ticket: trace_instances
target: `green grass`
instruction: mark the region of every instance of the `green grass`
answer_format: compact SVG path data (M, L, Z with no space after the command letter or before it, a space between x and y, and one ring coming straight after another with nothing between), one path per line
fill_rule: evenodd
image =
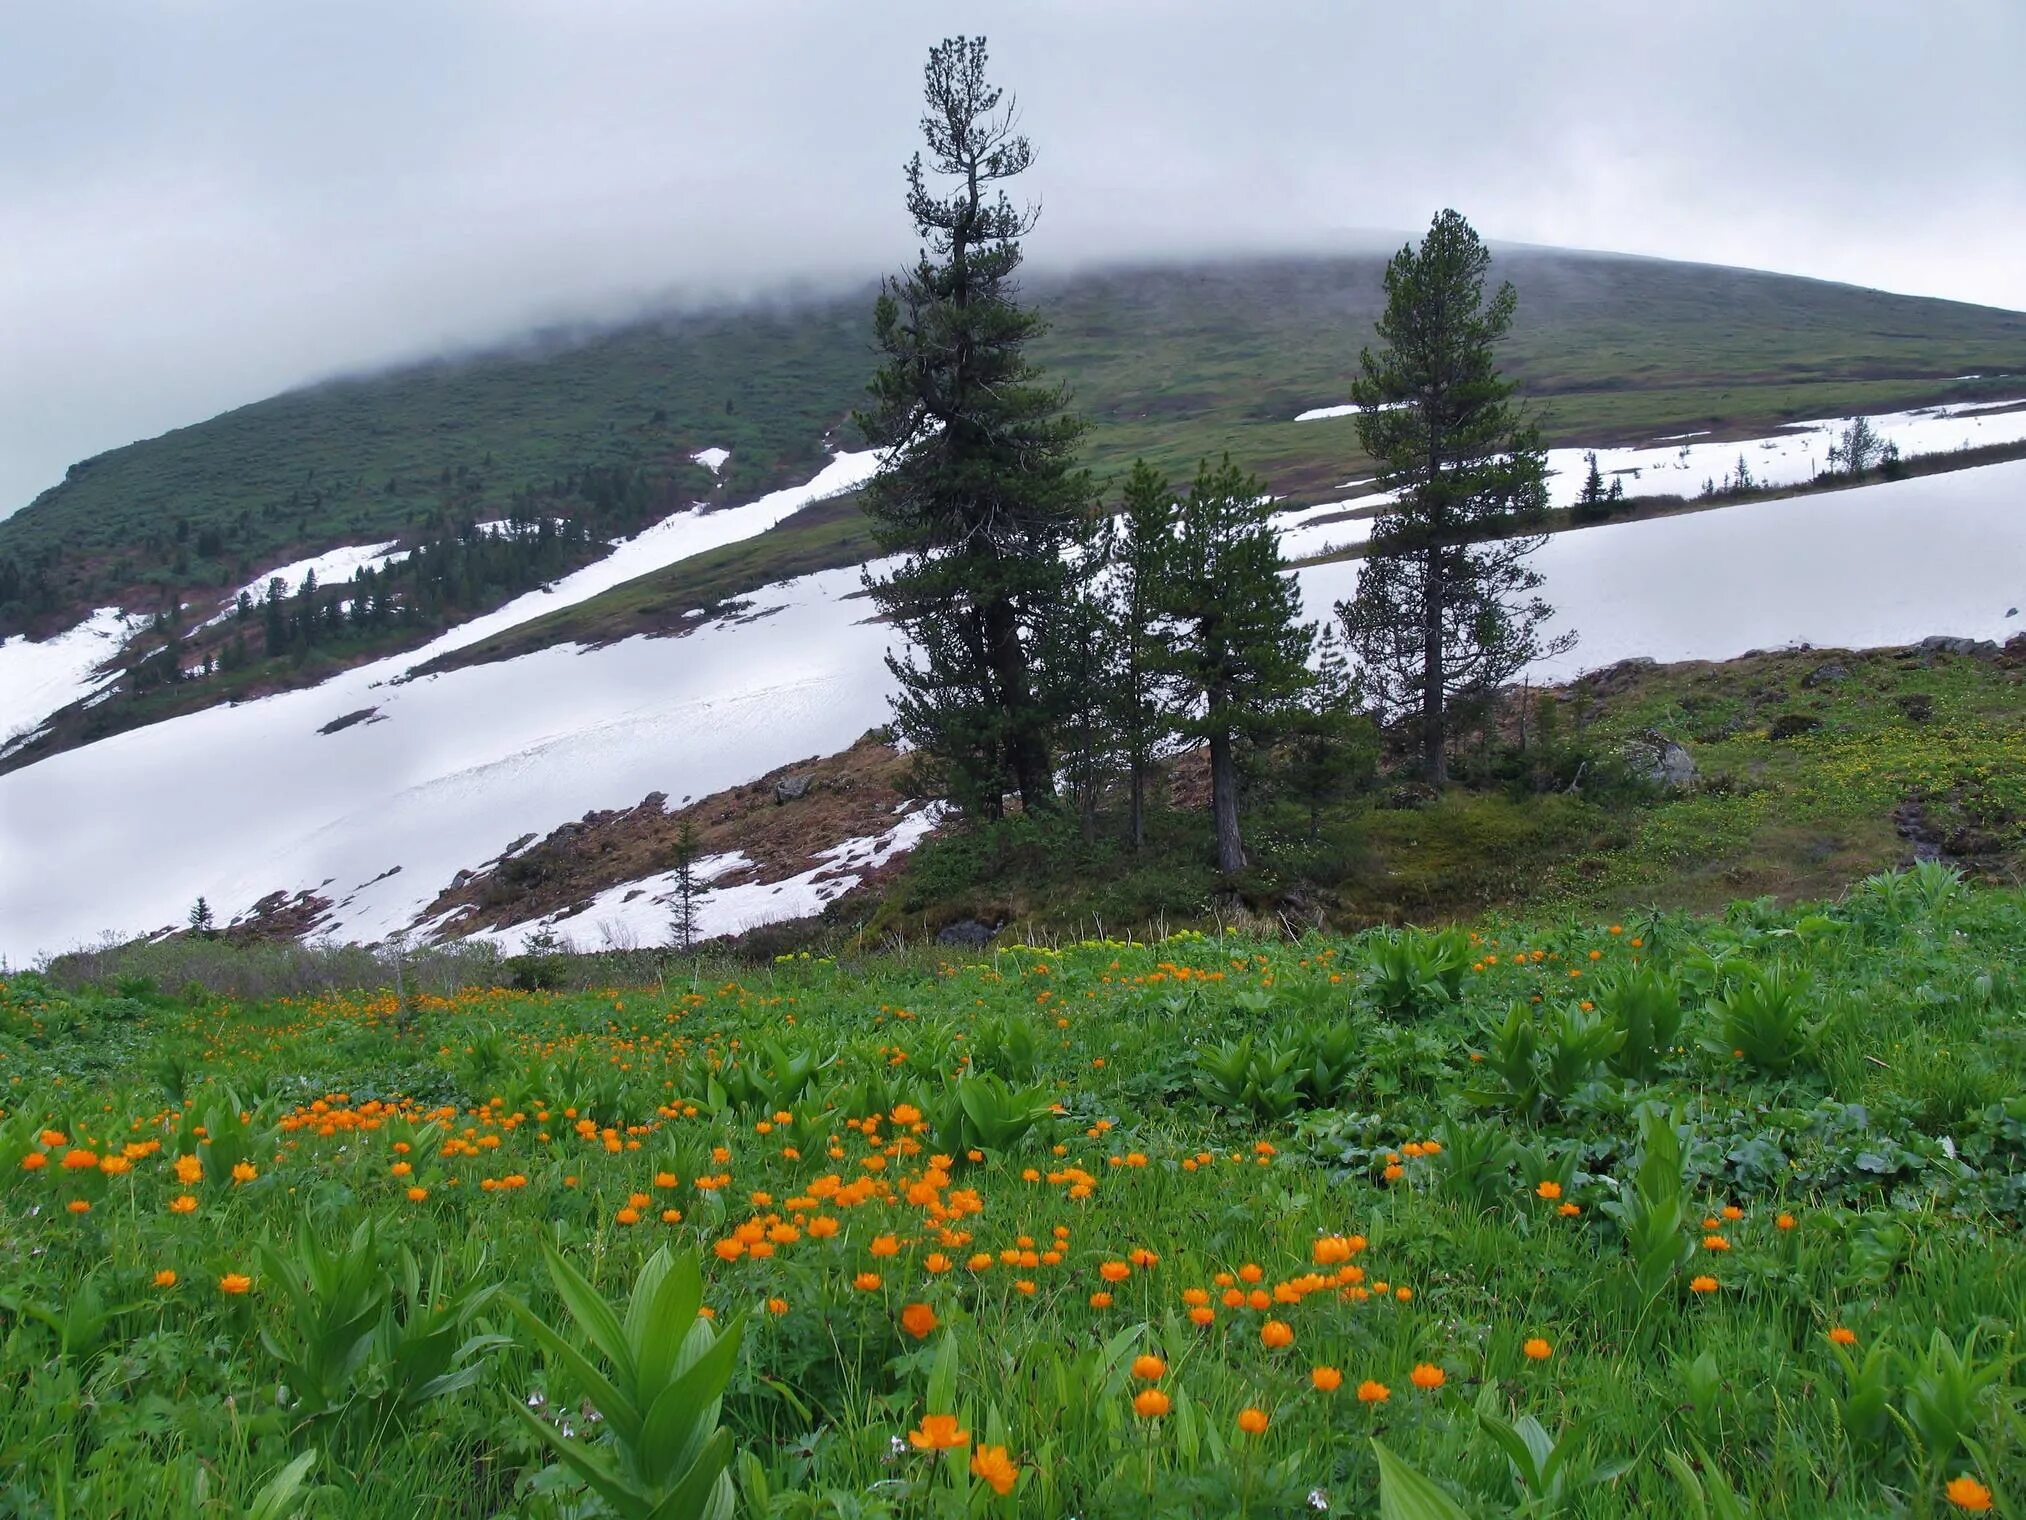
M421 1518L645 1513L597 1504L568 1460L633 1468L632 1419L591 1366L649 1385L696 1321L691 1303L600 1327L662 1247L702 1264L701 1298L732 1345L721 1406L670 1404L733 1441L740 1516L1366 1516L1381 1511L1380 1446L1464 1515L1698 1513L1791 1517L1947 1513L1946 1483L1980 1481L2015 1515L2023 1446L2017 1327L2026 1311L2026 987L2015 964L2026 899L1929 870L1867 881L1831 907L1480 920L1468 933L1085 942L967 957L800 959L588 993L335 994L268 1003L19 979L0 990L0 1386L0 1502L10 1513L145 1517L240 1513L270 1483L276 1515ZM1529 1481L1499 1442L1536 1422L1563 1482ZM1003 1450L1017 1489L1000 1498L963 1461L982 1442ZM914 1449L931 1415L953 1415L966 1440L954 1459ZM559 1295L544 1246L586 1281Z
M733 449L722 495L739 500L812 473L825 438L852 442L842 425L870 373L869 299L860 296L720 312L296 391L79 463L61 484L0 524L0 556L45 569L48 607L18 600L0 608L0 632L49 624L137 587L225 588L292 556L333 543L396 536L434 519L449 497L484 514L596 464L637 466L668 477L675 490L706 495L711 478L686 456L708 445ZM1507 364L1541 406L1552 438L1598 442L1697 427L1761 427L1796 417L2017 392L2019 381L1955 382L1962 373L2026 375L2026 315L1742 271L1606 256L1514 249L1500 258L1522 297ZM1291 423L1297 411L1340 400L1380 305L1379 259L1364 257L1145 267L1033 282L1054 328L1036 352L1095 422L1088 457L1102 476L1143 454L1178 477L1225 449L1282 495L1316 498L1365 469L1349 422ZM206 528L220 541L200 553Z

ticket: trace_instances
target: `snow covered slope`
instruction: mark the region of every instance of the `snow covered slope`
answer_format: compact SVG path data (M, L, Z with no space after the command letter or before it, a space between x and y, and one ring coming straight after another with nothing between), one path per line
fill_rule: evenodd
M89 695L100 683L96 673L101 665L117 655L132 631L133 621L117 607L96 610L89 619L50 639L35 642L23 637L0 639L0 753L33 734L51 714Z
M850 488L873 469L870 455L841 455L809 486L723 513L679 514L592 566L398 659L348 672L319 688L168 720L0 776L0 954L18 963L114 931L126 936L177 923L200 892L227 918L272 891L310 889L334 901L330 927L343 938L373 939L407 927L455 874L594 808L630 808L651 791L700 797L811 755L839 751L887 716L886 628L870 621L857 568L825 572L757 592L747 609L678 638L635 638L592 650L571 646L404 681L413 664L661 564L759 530L817 495ZM1552 675L1636 655L1719 658L1790 641L1851 645L1900 644L1934 632L2002 638L2022 625L2010 610L2026 602L2026 462L1556 535L1539 556L1549 598L1583 643ZM841 844L835 870L719 906L742 923L821 896L818 889L894 847L885 837ZM1355 585L1355 561L1298 572L1311 619ZM330 721L370 709L371 718L325 734Z

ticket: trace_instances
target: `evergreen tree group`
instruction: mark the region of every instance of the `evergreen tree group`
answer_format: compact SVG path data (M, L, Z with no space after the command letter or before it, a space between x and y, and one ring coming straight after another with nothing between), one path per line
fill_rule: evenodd
M1217 869L1230 874L1248 866L1242 812L1264 773L1306 812L1312 837L1325 807L1375 774L1379 721L1409 730L1424 774L1441 783L1450 739L1500 684L1573 639L1544 632L1549 613L1527 561L1548 502L1540 437L1492 363L1517 303L1509 284L1486 299L1487 251L1465 220L1449 210L1388 266L1380 351L1364 351L1353 389L1361 441L1388 491L1356 589L1324 634L1302 620L1299 592L1282 559L1265 488L1229 461L1204 462L1186 492L1139 460L1109 502L1075 460L1085 425L1026 353L1043 320L1022 302L1014 278L1038 213L1011 201L1005 187L1034 161L1012 102L987 80L984 39L957 37L932 48L925 73L924 146L906 168L908 210L923 246L912 268L883 284L873 322L882 359L858 426L886 454L866 500L886 560L867 583L903 644L887 661L898 683L893 726L918 756L922 780L975 821L1074 807L1086 840L1095 834L1105 800L1122 796L1125 843L1143 845L1155 780L1167 763L1193 749L1207 754ZM1615 497L1592 458L1583 503L1602 512Z

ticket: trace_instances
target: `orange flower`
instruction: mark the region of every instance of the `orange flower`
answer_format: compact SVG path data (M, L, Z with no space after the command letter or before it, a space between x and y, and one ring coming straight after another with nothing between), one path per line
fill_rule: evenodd
M1131 1372L1133 1376L1144 1381L1156 1381L1166 1375L1168 1368L1166 1362L1160 1357L1150 1354L1142 1354L1136 1358L1131 1365Z
M870 1271L862 1271L853 1280L854 1288L862 1292L870 1292L878 1290L881 1286L882 1280L879 1275Z
M46 1153L38 1151L31 1151L22 1158L20 1165L23 1170L32 1171L38 1170L47 1166L48 1160Z
M745 1243L735 1237L727 1237L714 1242L713 1247L714 1254L720 1259L727 1262L738 1260L746 1251Z
M1342 1386L1343 1376L1339 1369L1328 1365L1318 1365L1311 1370L1311 1384L1319 1391L1327 1393L1336 1391Z
M1150 1387L1140 1391L1134 1398L1133 1407L1136 1414L1143 1419L1152 1419L1167 1415L1172 1407L1169 1396L1157 1388Z
M1572 1202L1564 1201L1558 1207L1558 1214L1565 1218L1578 1217L1581 1213L1580 1206Z
M1264 1411L1254 1407L1249 1407L1240 1411L1237 1420L1238 1427L1243 1433L1253 1436L1263 1435L1268 1429L1270 1422L1269 1417Z
M1960 1509L1970 1512L1986 1512L1992 1508L1993 1500L1992 1490L1968 1475L1960 1475L1947 1482L1945 1494L1951 1504Z
M1114 1301L1111 1292L1099 1291L1091 1294L1089 1300L1090 1306L1095 1309L1107 1309L1112 1307Z
M1369 1379L1361 1382L1357 1390L1357 1398L1363 1403L1381 1403L1390 1399L1390 1391L1384 1384Z
M1262 1343L1269 1349L1281 1349L1291 1345L1294 1339L1293 1331L1286 1323L1276 1320L1268 1320L1263 1324L1261 1332Z
M1792 1214L1783 1212L1776 1217L1775 1223L1777 1228L1783 1231L1791 1230L1796 1227L1797 1221Z
M1718 1282L1714 1277L1706 1275L1698 1275L1692 1279L1689 1285L1690 1290L1698 1294L1709 1294L1718 1291L1719 1286Z
M1531 1360L1546 1360L1552 1353L1552 1346L1545 1338L1533 1337L1525 1341L1522 1348L1524 1355Z
M1115 1283L1125 1281L1130 1275L1131 1270L1128 1264L1122 1261L1107 1261L1100 1264L1099 1274L1104 1281Z
M1855 1333L1846 1327L1840 1325L1831 1328L1827 1333L1829 1339L1832 1343L1843 1346L1854 1346L1857 1342L1857 1337Z
M203 1166L201 1160L193 1154L184 1154L178 1156L172 1164L177 1180L185 1185L192 1185L201 1180L203 1173Z
M406 1189L406 1196L409 1201L418 1203L426 1200L429 1195L427 1188L418 1185Z
M236 1296L243 1295L249 1291L252 1284L251 1278L245 1274L235 1273L227 1273L219 1279L218 1286L223 1293Z
M68 1170L79 1171L96 1168L100 1161L96 1153L84 1148L76 1148L66 1152L62 1159L61 1165Z
M918 1339L925 1338L938 1327L939 1322L933 1308L925 1303L914 1303L906 1306L900 1316L900 1324L908 1334Z
M972 1475L984 1481L999 1495L1010 1494L1017 1480L1019 1467L1010 1458L1005 1447L980 1444L974 1452L970 1465Z
M766 1300L767 1311L772 1315L778 1316L786 1314L789 1310L789 1303L785 1298L772 1297Z
M1441 1388L1446 1381L1446 1375L1441 1368L1432 1364L1423 1363L1415 1366L1410 1373L1410 1380L1416 1387L1431 1391Z
M166 1289L174 1286L178 1280L178 1275L173 1269L164 1269L159 1271L154 1275L153 1282L156 1287Z
M639 1223L641 1216L638 1210L630 1206L619 1209L616 1213L615 1218L617 1223L623 1226L631 1226Z
M182 1194L171 1200L168 1206L171 1212L177 1214L189 1214L195 1212L198 1206L198 1201L194 1196L187 1194Z
M1544 1180L1537 1187L1535 1191L1540 1198L1551 1201L1560 1199L1563 1191L1559 1183L1552 1180Z
M899 1238L890 1234L875 1237L870 1243L869 1248L871 1254L876 1257L890 1257L898 1254L900 1247Z
M938 1451L952 1449L970 1443L970 1433L960 1427L957 1417L951 1414L930 1414L924 1416L920 1428L909 1432L909 1440L919 1451Z
M236 1184L243 1184L254 1180L257 1175L257 1170L250 1162L240 1162L232 1168L231 1176Z

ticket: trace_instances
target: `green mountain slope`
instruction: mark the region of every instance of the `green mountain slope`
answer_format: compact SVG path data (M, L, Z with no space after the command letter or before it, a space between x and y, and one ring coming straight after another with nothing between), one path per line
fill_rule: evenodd
M851 443L845 420L871 368L868 291L799 304L727 310L294 391L89 460L0 527L0 633L49 628L110 600L144 608L167 594L231 586L269 566L334 544L417 533L452 516L501 516L514 502L568 504L587 471L638 471L663 499L744 498L812 472L826 441ZM1859 407L1883 408L2002 390L2006 382L1956 382L1964 374L2026 376L2026 315L1745 271L1603 255L1517 248L1499 258L1522 297L1508 364L1540 404L1552 438L1601 442L1677 425L1738 428ZM1054 325L1040 353L1095 421L1090 459L1106 472L1143 453L1180 474L1200 455L1228 450L1286 496L1326 491L1359 469L1349 422L1293 423L1296 412L1346 399L1349 374L1379 306L1381 259L1363 255L1118 268L1032 282ZM733 451L722 485L687 456L709 446Z

